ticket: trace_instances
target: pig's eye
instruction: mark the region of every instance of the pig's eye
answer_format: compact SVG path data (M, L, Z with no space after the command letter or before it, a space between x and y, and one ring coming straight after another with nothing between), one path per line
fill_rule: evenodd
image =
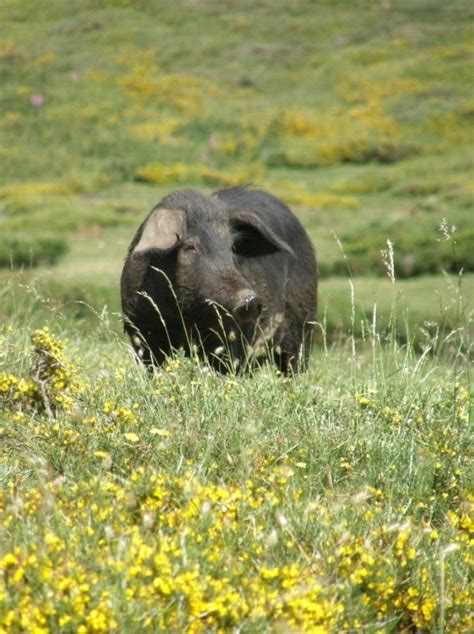
M187 243L189 244L184 244L183 247L184 250L189 253L195 253L197 252L196 245L192 243Z

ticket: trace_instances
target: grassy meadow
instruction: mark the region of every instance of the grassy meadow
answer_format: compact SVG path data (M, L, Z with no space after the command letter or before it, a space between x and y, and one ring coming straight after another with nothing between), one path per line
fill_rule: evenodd
M472 356L474 277L472 30L473 5L463 0L249 2L118 0L77 1L4 0L0 12L0 633L200 632L468 632L474 629L473 565ZM179 352L151 377L136 363L122 333L118 286L123 258L134 231L150 208L167 192L187 186L206 191L249 181L281 197L301 219L316 247L321 275L317 344L307 373L285 378L266 365L250 376L221 376Z

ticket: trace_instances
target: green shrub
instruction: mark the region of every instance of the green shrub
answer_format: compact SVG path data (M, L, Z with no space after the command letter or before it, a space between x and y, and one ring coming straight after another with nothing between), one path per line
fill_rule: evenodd
M406 228L406 222L391 227L372 229L368 228L366 234L356 237L350 235L341 239L348 262L342 257L327 265L320 263L320 274L322 278L331 275L347 275L348 264L353 275L385 275L388 271L380 251L387 251L387 240L390 239L394 248L394 267L395 277L407 278L425 274L432 274L441 272L458 273L462 268L465 272L474 271L474 253L472 247L474 240L474 229L468 227L456 230L453 239L446 240L433 230L431 231L424 226Z
M38 291L48 297L49 307L71 320L78 321L95 322L99 313L107 306L112 312L118 312L120 308L118 286L109 286L96 282L80 282L72 283L66 280L49 280L38 284Z
M68 251L68 245L67 240L63 237L54 237L50 235L39 235L31 236L21 233L0 236L0 267L8 268L33 267L43 264L53 264Z

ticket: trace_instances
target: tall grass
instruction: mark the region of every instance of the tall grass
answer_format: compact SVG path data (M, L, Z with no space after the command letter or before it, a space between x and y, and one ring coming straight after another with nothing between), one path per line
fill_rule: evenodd
M62 344L53 330L38 330L15 317L2 326L0 338L1 521L4 528L0 536L0 623L5 631L249 631L287 630L304 631L378 630L467 631L472 628L469 578L472 499L471 386L467 359L472 349L463 327L433 342L421 356L409 341L401 346L397 337L378 330L375 310L373 322L363 327L367 337L316 350L307 373L284 379L269 365L247 376L222 376L195 360L176 355L152 376L134 361L128 345L98 318L100 333L78 333L66 319L63 324L69 340Z

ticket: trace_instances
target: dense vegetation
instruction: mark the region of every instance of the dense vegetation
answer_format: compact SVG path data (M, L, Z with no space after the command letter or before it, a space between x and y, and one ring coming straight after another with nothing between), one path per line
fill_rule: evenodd
M225 184L249 180L283 197L299 214L318 248L321 276L329 279L322 287L322 306L326 308L329 333L350 326L347 285L339 292L349 268L356 277L356 305L361 317L370 315L376 300L381 318L391 310L382 252L393 242L395 277L407 279L402 288L412 330L422 319L455 327L444 299L441 312L438 294L446 298L449 281L440 273L463 274L467 297L473 288L471 155L472 124L470 4L461 0L448 5L422 0L390 3L361 3L353 8L345 2L260 5L244 2L232 7L211 1L178 5L166 2L81 2L67 7L61 2L9 1L2 6L0 57L2 92L0 199L0 266L28 269L42 265L27 281L44 279L44 266L61 259L48 292L61 302L55 288L65 277L71 289L79 278L78 299L89 301L98 311L97 286L104 287L110 309L118 310L116 287L121 258L131 234L148 209L168 190L189 185L210 191ZM447 243L439 229L445 218L448 230L455 226L454 240ZM8 303L2 312L12 314Z
M97 337L81 334L65 345L47 329L34 331L29 344L25 330L13 326L2 331L0 362L9 362L11 372L0 372L2 456L1 532L0 620L4 631L106 632L111 631L274 631L408 630L466 632L472 628L469 571L472 566L472 426L469 421L471 402L460 337L450 338L459 348L453 368L441 364L431 348L420 358L410 349L380 343L378 336L368 341L363 355L340 349L320 354L308 373L296 379L280 377L269 367L250 377L220 376L193 360L176 357L151 379L131 358L123 344L107 330L98 349Z
M469 144L473 133L471 3L460 0L265 2L82 0L78 2L5 0L0 8L0 136L0 610L0 632L268 632L397 631L466 632L474 629L472 587L473 492L471 375L474 281L471 157ZM230 183L251 181L282 197L300 217L317 247L321 276L318 345L307 374L283 378L267 365L250 376L221 376L179 353L151 377L135 363L121 332L117 281L128 241L149 208L170 190L190 185L208 192Z

